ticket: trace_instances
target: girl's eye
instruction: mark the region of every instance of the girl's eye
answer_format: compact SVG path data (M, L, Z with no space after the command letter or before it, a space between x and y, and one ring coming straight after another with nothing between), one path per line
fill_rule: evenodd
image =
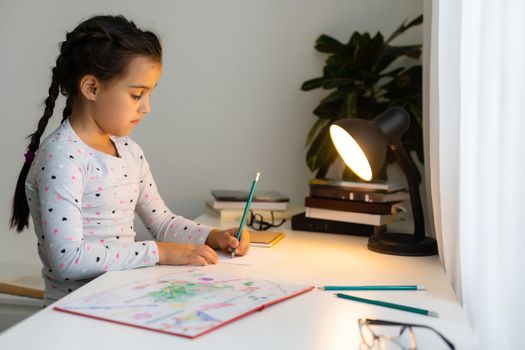
M139 100L142 96L143 95L133 95L132 93L131 97L135 100Z

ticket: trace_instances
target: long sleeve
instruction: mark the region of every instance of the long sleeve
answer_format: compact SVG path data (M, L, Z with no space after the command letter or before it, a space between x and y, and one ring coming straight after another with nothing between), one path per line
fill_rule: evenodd
M41 158L45 159L45 165L35 169L35 180L38 185L42 230L41 242L46 254L50 268L48 272L54 279L67 280L78 280L97 276L108 270L117 270L134 268L153 265L158 262L157 246L154 241L142 242L120 242L116 238L101 239L96 242L87 242L83 236L89 233L83 231L83 216L81 204L83 200L84 188L87 180L86 171L82 163L76 158L77 154L69 154L59 146L48 146Z
M143 222L156 240L183 243L204 244L212 228L208 226L202 225L174 213L167 207L159 194L148 163L142 152L140 158L140 173L139 196L136 211Z

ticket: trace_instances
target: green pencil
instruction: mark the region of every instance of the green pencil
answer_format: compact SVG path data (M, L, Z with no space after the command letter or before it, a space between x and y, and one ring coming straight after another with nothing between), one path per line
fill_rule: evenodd
M363 291L371 291L378 290L376 291L390 290L394 291L397 290L425 290L424 286L414 285L365 285L363 286L323 286L318 288L322 290L326 290L335 291L340 290Z
M254 195L256 186L260 176L261 175L258 171L252 183L247 201L245 207L241 221L236 235L236 239L240 242L241 236L248 212ZM236 252L236 248L233 248L231 254L231 258L233 258Z
M334 293L337 297L355 301L376 305L396 309L404 311L411 312L428 316L435 317L439 317L439 313L432 311L413 307L397 304L376 300L362 298L346 294L340 293Z

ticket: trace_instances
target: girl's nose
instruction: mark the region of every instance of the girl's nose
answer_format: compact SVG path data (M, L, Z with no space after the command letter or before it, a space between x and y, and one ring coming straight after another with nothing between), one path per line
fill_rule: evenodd
M140 106L139 111L141 114L146 114L150 112L151 108L149 97L148 95L144 100L143 98L143 102Z

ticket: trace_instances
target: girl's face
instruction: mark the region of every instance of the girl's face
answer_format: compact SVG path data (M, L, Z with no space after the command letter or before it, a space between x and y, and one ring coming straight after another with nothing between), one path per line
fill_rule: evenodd
M139 56L131 60L128 67L126 76L117 80L101 86L93 107L93 116L97 125L107 133L117 136L125 136L130 134L146 113L150 112L151 108L150 103L150 94L155 87L160 77L162 68L161 64L145 57Z

